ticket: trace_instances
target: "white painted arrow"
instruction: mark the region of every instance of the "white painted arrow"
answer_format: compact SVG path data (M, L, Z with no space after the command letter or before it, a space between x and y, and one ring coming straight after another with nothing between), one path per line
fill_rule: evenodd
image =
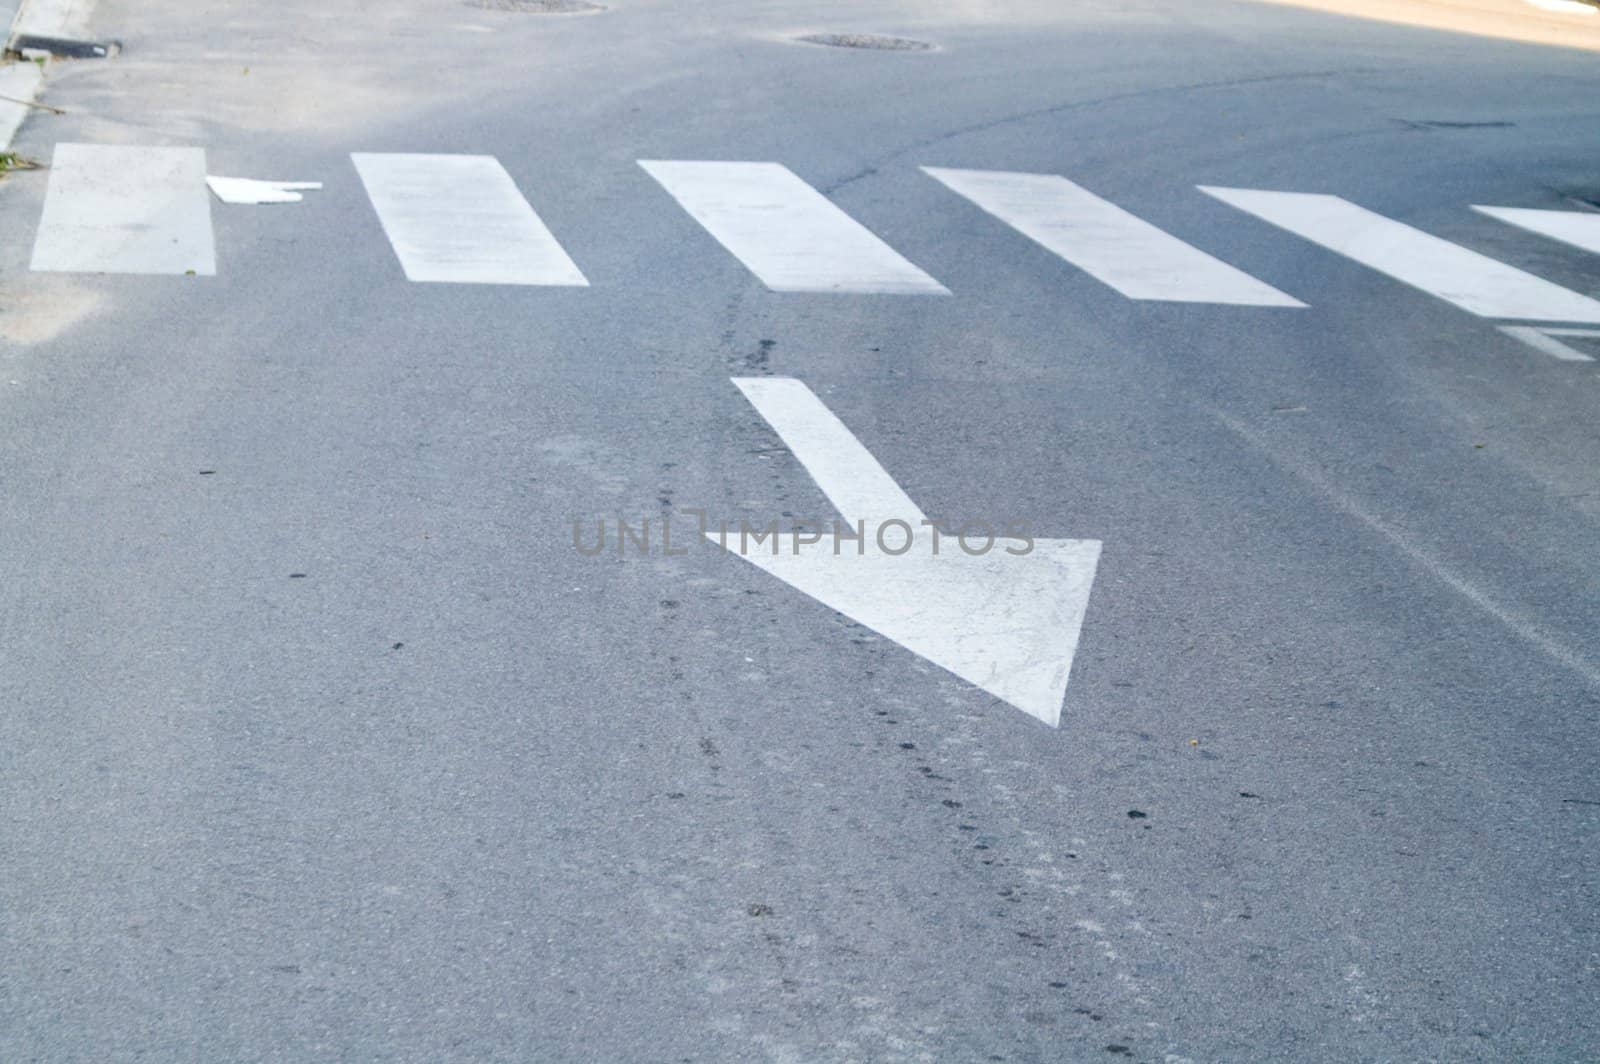
M322 189L322 182L299 182L275 181L207 175L206 180L207 185L220 201L230 204L253 205L275 203L302 202L301 191Z
M866 521L867 527L860 553L854 540L835 541L831 533L811 544L780 536L777 554L762 546L732 552L819 601L1053 727L1057 724L1101 549L1099 540L1036 539L1027 553L1007 553L1027 544L1001 538L985 554L967 554L952 535L942 538L936 551L921 512L876 460L803 382L790 378L734 378L734 383L772 426L847 522ZM898 519L917 533L912 549L902 554L887 553L876 539L877 526ZM886 537L889 550L898 550L906 538L897 528Z

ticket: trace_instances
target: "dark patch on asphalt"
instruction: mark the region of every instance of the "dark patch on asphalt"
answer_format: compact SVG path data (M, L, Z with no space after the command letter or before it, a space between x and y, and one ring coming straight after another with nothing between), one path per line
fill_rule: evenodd
M305 579L308 574L301 572L297 572L295 573L289 573L289 579Z
M1496 120L1484 121L1419 120L1400 118L1394 120L1409 128L1427 130L1437 129L1446 130L1461 130L1515 128L1516 122Z
M776 340L768 339L760 339L758 343L758 349L748 353L743 357L743 363L746 371L767 375L771 375L770 364L771 355L777 344Z
M830 47L850 49L904 52L925 52L934 50L934 45L929 42L907 38L874 34L852 33L820 33L796 37L799 42Z
M764 917L774 915L774 910L772 906L762 903L752 903L747 908L747 913L752 917Z
M1130 810L1126 813L1128 818L1138 820L1147 819L1148 814L1139 810Z

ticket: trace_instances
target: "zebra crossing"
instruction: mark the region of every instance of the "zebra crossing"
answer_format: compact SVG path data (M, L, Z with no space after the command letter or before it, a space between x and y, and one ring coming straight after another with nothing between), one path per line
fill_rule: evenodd
M949 296L952 291L785 166L775 162L640 160L644 172L721 246L773 292ZM581 287L590 283L508 171L490 155L354 153L350 160L405 277L412 282ZM217 265L204 148L57 145L31 260L32 270L60 272L213 275ZM1478 317L1506 323L1502 331L1548 354L1575 362L1589 357L1554 338L1589 335L1571 326L1600 325L1600 301L1331 194L1196 185L1198 192ZM1060 175L923 167L928 178L1129 300L1289 309L1306 308L1303 298L1245 272ZM1477 215L1600 254L1600 214L1472 204Z

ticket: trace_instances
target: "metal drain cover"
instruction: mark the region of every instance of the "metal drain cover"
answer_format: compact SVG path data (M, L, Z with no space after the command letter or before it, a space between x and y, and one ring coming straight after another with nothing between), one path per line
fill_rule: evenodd
M801 36L795 39L802 42L831 47L874 50L912 52L931 51L935 46L928 42L906 38L873 34L851 33L820 33Z
M468 6L484 10L534 14L564 14L591 13L604 10L603 5L580 0L464 0Z

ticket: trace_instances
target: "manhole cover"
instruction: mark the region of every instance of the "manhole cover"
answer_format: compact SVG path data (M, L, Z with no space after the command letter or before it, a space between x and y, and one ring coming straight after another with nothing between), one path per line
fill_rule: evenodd
M591 13L604 10L603 5L580 0L466 0L467 6L485 10L534 14L562 14Z
M928 42L905 38L873 34L845 33L824 33L801 36L796 39L802 42L832 47L873 50L918 52L933 50L934 46Z

